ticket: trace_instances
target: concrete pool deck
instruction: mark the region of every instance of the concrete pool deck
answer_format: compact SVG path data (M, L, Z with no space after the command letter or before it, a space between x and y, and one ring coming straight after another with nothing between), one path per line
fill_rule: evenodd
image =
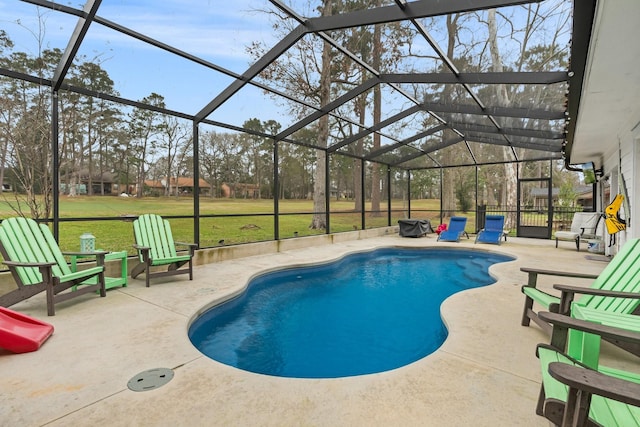
M519 326L524 298L519 288L527 279L519 270L522 266L599 273L607 263L586 258L587 251L577 252L568 244L556 249L552 240L511 238L500 246L475 244L463 238L460 243L437 243L434 234L422 238L376 237L223 261L195 267L193 282L181 276L157 279L146 289L143 280L130 280L129 287L108 290L106 299L88 295L57 305L55 317L46 317L46 304L42 293L11 308L54 324L55 333L36 353L12 354L0 349L0 426L311 426L548 426L546 421L535 414L540 375L534 346L549 339L536 325L528 328ZM442 304L442 313L450 334L439 351L405 367L383 373L338 379L296 379L272 377L250 373L210 360L195 349L186 335L190 320L210 304L242 291L252 275L277 268L331 260L345 254L385 246L438 246L471 247L517 256L515 261L493 265L490 271L499 280L492 285L455 294ZM126 383L137 374L153 368L171 368L175 375L168 385L140 393L129 390ZM620 364L638 364L631 358L605 345L606 357ZM557 278L540 278L547 288L561 280ZM561 282L588 285L587 281L575 279Z

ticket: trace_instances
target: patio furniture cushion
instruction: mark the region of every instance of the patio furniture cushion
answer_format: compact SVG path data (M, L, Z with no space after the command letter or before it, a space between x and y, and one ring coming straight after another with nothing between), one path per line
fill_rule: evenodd
M580 248L580 240L594 238L596 235L601 216L601 213L589 212L576 212L574 215L571 226L570 231L556 231L554 235L557 249L558 245L558 241L574 241L579 252Z

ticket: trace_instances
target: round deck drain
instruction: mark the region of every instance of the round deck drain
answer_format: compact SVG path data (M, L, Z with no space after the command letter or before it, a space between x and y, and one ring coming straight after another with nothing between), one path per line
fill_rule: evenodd
M129 380L128 385L129 389L136 392L153 390L162 386L169 382L173 378L174 374L173 369L163 368L155 368L139 373Z

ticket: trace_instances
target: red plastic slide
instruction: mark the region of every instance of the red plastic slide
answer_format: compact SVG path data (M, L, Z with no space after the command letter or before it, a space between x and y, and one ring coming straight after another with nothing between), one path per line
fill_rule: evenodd
M53 325L46 323L34 318L8 309L0 306L0 347L15 353L22 353L36 351L53 333L54 329Z

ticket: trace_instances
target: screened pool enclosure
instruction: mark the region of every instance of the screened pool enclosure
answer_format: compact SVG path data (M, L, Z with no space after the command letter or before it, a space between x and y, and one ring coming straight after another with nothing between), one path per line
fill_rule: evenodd
M355 1L239 0L234 2L89 0L85 3L0 0L4 20L0 29L0 139L4 196L10 206L20 205L26 215L51 223L57 237L66 223L113 221L114 230L140 212L129 212L108 201L109 196L150 201L189 200L190 212L176 211L166 217L192 224L192 235L178 237L204 247L389 226L404 218L426 218L437 224L456 214L470 217L468 232L477 231L486 212L504 212L511 232L527 236L527 221L543 221L531 237L550 237L551 228L561 222L557 189L578 185L569 154L573 138L596 0L574 1L436 0ZM67 197L104 197L102 215L79 215L60 201ZM589 200L574 209L590 209Z

